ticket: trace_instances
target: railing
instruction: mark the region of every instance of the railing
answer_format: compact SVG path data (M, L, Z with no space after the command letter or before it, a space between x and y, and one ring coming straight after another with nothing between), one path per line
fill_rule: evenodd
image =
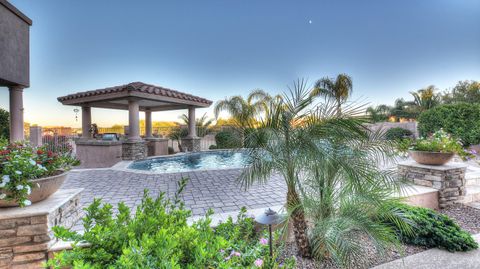
M42 129L42 145L46 147L48 151L49 150L55 152L63 152L71 150L75 153L75 146L74 139L80 136L71 128L60 128L48 129Z

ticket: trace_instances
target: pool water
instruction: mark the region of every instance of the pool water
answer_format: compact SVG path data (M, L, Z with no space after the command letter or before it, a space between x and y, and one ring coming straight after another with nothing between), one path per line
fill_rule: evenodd
M210 151L206 152L201 152L181 154L173 156L161 157L136 161L130 164L128 168L132 169L156 172L165 173L184 172L209 169L225 169L242 168L248 164L248 155L243 151Z

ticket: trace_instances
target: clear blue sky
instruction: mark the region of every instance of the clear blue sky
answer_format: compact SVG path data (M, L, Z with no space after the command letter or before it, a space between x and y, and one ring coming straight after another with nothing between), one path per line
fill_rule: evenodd
M120 1L10 0L34 21L31 30L31 86L25 93L26 121L43 125L81 125L74 121L73 107L65 107L56 101L56 97L77 91L93 89L138 81L160 85L202 96L215 101L230 95L245 95L254 88L261 88L274 93L282 91L296 78L305 77L312 82L321 77L346 72L354 78L354 98L363 98L374 104L391 103L398 97L409 98L408 92L433 84L442 89L453 86L458 80L471 79L480 80L480 0L414 0L390 1L386 0L344 1L224 1ZM92 120L98 124L127 123L127 112L95 109ZM176 120L181 111L166 113L157 113L153 120ZM8 91L0 91L0 107L8 108Z

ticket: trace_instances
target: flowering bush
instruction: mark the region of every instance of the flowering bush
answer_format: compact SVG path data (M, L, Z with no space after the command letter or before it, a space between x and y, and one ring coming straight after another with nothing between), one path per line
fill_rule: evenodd
M21 206L29 206L31 203L27 198L33 188L38 187L30 180L54 175L60 171L68 169L73 165L78 164L78 160L73 157L70 152L56 153L47 150L43 147L35 148L20 142L9 144L4 141L0 141L0 200L16 201Z
M455 153L464 159L471 157L475 153L473 152L464 150L463 145L460 140L453 138L450 134L446 133L443 129L440 129L427 138L422 138L418 139L411 145L410 149L417 151L439 152L446 153Z
M52 259L47 264L53 268L64 268L65 266L75 268L230 268L294 268L295 260L278 261L273 258L269 258L268 240L264 237L264 231L257 232L254 228L254 220L246 216L243 208L235 224L232 219L220 224L215 228L211 227L210 211L205 218L188 225L186 220L190 215L190 211L185 209L179 195L186 184L186 178L179 183L179 190L172 201L165 199L164 192L154 199L145 192L142 202L136 209L136 213L132 216L129 208L123 203L118 204L118 213L114 215L111 204L102 204L97 198L86 210L86 215L83 219L84 233L78 233L62 227L54 227L55 235L60 239L74 242L72 250L60 252ZM83 242L90 246L82 246Z

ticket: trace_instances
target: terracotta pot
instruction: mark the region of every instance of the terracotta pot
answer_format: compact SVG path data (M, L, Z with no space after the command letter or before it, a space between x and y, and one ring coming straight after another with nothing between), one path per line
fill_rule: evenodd
M61 172L60 174L48 177L36 179L32 180L33 185L31 193L27 199L33 203L41 201L47 198L54 193L61 187L65 180L67 176L68 172ZM19 205L16 201L10 201L0 200L0 207L14 207Z
M416 161L418 163L428 165L442 165L448 162L453 158L454 154L454 153L431 152L423 151L418 151L410 150L409 153L410 157Z

